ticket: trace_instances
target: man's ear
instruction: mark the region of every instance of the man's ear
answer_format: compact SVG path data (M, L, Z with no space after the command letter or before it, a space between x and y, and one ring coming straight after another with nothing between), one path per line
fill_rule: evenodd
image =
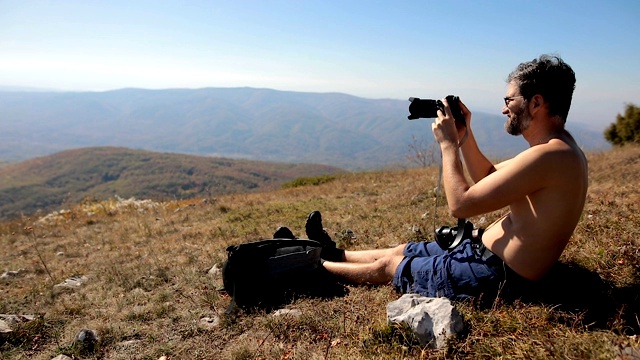
M544 99L541 95L538 94L533 96L529 102L529 110L532 115L535 115L535 113L541 110L545 104L545 100Z

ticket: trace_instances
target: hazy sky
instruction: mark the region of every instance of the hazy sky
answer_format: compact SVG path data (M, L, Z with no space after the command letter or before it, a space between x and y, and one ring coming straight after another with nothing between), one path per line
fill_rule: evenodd
M614 121L626 103L640 104L640 0L568 1L561 0L457 1L354 1L344 0L220 1L54 0L48 1L0 0L0 86L99 91L129 87L147 88L258 87L307 92L340 92L362 97L404 99L409 97L440 98L448 94L459 95L472 110L500 113L506 88L505 77L519 62L531 60L544 52L558 54L575 69L577 85L569 121L583 122L602 128Z

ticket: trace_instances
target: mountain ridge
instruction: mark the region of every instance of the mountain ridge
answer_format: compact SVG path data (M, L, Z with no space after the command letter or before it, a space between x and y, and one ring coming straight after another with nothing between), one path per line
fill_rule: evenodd
M0 99L0 160L19 161L68 149L96 146L116 146L153 151L283 162L329 164L352 170L373 169L406 164L412 138L418 138L427 146L434 143L428 120L407 121L409 101L386 99L367 99L340 93L311 93L242 87L238 88L215 88L150 90L130 88L103 92L2 92ZM521 138L508 135L503 131L504 116L473 112L474 133L483 151L491 157L502 158L512 156L527 146ZM569 130L586 149L607 147L601 134L590 131L578 124L568 123Z

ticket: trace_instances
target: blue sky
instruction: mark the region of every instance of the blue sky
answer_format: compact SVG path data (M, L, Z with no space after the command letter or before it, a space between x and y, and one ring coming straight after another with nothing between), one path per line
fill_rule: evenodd
M129 87L148 88L256 87L309 92L340 92L367 98L405 99L409 97L440 98L448 94L459 95L472 110L500 113L507 75L519 62L531 60L544 52L558 54L575 69L577 85L569 121L582 122L601 130L616 119L626 103L640 104L640 0L574 1L519 0L499 1L314 1L297 0L265 1L129 1L60 0L54 1L0 0L0 86L10 86L81 91L99 91Z

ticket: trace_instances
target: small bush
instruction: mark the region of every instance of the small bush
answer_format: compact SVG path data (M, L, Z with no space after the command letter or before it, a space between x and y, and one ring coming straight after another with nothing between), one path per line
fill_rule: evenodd
M298 178L292 181L286 183L282 185L283 189L300 187L305 186L315 186L330 182L336 179L336 176L326 175L327 176L307 177Z
M604 132L605 139L612 144L617 146L631 143L640 144L640 107L636 106L633 104L627 104L624 115L618 114L616 118L616 122L611 124Z

